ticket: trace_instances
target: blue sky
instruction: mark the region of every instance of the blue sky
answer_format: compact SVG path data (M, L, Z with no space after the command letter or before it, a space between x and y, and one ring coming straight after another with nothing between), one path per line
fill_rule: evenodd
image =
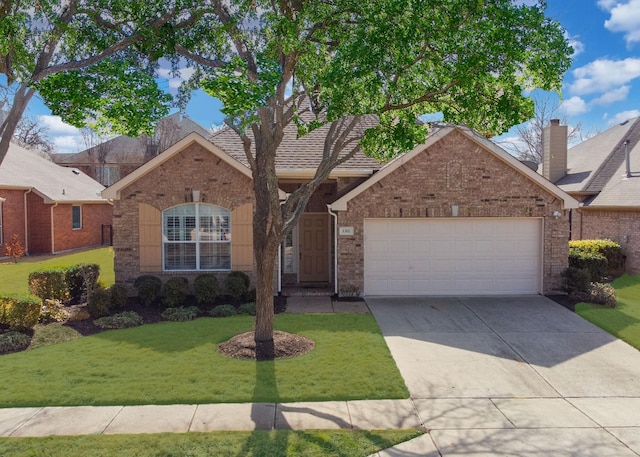
M561 108L559 112L571 124L581 123L583 136L590 136L628 118L640 116L640 0L548 0L547 15L560 22L564 27L575 51L573 65L565 76L561 99L556 100ZM85 148L78 130L63 123L58 117L52 115L39 99L35 99L30 105L28 114L39 119L49 127L50 135L58 152L76 152ZM223 119L218 101L198 90L186 110L187 115L205 127L220 124ZM161 84L164 89L174 92L181 79L172 78L165 72ZM503 140L513 136L513 130L502 136ZM182 76L187 77L191 69L184 69ZM531 0L515 0L524 3L536 3Z

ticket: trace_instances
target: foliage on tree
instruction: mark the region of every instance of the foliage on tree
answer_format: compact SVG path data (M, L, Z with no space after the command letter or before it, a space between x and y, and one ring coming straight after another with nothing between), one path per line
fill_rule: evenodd
M16 264L20 258L24 255L26 251L19 238L17 234L13 234L10 241L5 244L5 254L13 259Z
M165 32L170 23L173 31L192 24L193 18L189 12L189 2L153 2L134 0L0 0L0 72L6 76L8 85L15 88L10 109L0 124L0 164L5 157L10 141L30 100L38 89L47 105L66 122L79 127L89 124L109 129L116 133L137 134L143 131L151 132L154 122L168 112L169 99L157 88L152 76L157 64L157 56L165 54L172 50L172 45L166 41Z
M297 222L314 190L329 177L330 171L361 150L383 162L425 140L428 126L416 122L418 115L441 112L446 122L467 125L490 137L532 117L533 101L523 95L523 89L559 90L563 73L569 68L571 51L560 25L544 16L544 4L517 7L511 0L336 0L329 2L278 1L213 1L195 26L174 37L175 51L197 67L193 77L183 88L182 97L198 86L222 101L227 125L240 136L253 176L256 205L254 215L254 253L257 271L257 310L255 336L258 358L273 357L273 330L272 283L276 254L286 232ZM324 154L314 177L280 203L274 159L286 126L296 123L299 135L324 127L326 134Z

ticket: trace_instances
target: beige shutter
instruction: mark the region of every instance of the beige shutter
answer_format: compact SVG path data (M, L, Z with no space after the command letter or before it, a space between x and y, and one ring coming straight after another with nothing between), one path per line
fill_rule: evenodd
M253 204L249 203L239 207L231 212L232 252L232 269L240 271L253 272L253 235L252 230L253 208Z
M139 203L138 207L139 215L139 242L140 264L140 272L162 272L162 220L161 211L148 204Z

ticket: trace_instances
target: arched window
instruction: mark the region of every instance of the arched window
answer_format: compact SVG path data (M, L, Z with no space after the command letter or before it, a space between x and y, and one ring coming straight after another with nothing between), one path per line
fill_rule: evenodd
M230 212L223 208L215 205L200 203L177 205L163 212L163 260L164 270L231 270L231 235Z

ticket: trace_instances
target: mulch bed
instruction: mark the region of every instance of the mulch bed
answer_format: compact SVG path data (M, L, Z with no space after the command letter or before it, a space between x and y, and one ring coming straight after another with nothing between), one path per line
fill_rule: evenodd
M275 359L286 358L299 356L308 353L313 349L315 345L314 341L303 336L279 331L274 331L273 339L274 337ZM247 332L234 336L229 340L219 345L218 352L229 357L240 359L256 359L255 349L254 332Z
M580 300L573 298L568 295L564 294L559 294L555 295L546 295L546 297L552 300L573 312L575 312L575 305L580 302Z

